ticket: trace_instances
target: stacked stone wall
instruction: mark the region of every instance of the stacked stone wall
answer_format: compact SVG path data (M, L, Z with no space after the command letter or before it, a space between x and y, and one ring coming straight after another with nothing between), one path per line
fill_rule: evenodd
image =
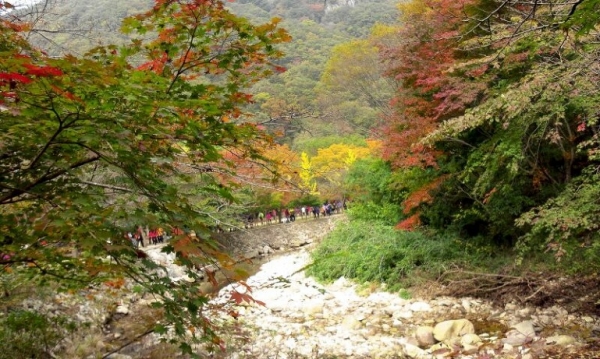
M294 222L277 224L261 225L245 230L240 230L232 232L227 232L215 234L214 238L221 247L229 254L236 258L241 259L243 258L250 259L278 252L282 252L292 250L297 248L314 244L321 240L338 225L345 223L347 216L338 214L317 219L310 218L298 220Z

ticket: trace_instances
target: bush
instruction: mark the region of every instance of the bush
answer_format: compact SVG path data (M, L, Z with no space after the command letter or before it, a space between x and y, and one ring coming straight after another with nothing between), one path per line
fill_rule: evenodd
M44 358L50 358L49 354L52 350L65 336L67 332L74 330L72 323L63 317L56 317L52 318L37 312L22 310L17 310L12 312L0 321L0 358L10 358L14 359L25 358L31 359Z
M474 258L467 258L463 243L451 237L441 238L427 235L421 232L409 232L396 230L391 226L378 221L355 220L350 222L349 226L339 227L327 237L313 253L314 264L308 269L308 273L323 281L333 281L343 276L362 282L376 281L386 283L391 290L395 290L412 285L421 278L435 278L451 263L464 263ZM472 257L480 255L476 253Z
M353 203L349 206L348 211L350 217L354 220L370 222L378 222L382 224L392 226L397 224L403 217L401 212L401 208L397 205L389 203L384 203L380 205L372 202L367 202L365 203Z

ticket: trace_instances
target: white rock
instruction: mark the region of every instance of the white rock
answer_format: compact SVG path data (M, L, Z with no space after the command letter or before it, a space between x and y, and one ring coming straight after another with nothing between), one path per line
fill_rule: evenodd
M284 342L283 344L288 348L292 350L296 348L297 347L297 343L295 339L293 338L287 338Z
M444 341L453 338L460 337L466 334L474 334L474 326L469 320L463 319L458 320L451 320L442 322L437 324L434 329L433 333L436 340L440 341Z
M421 326L416 329L414 336L418 343L418 346L422 348L429 347L434 344L435 344L436 341L433 335L433 332L434 328L430 326Z
M486 355L491 358L514 358L528 354L527 347L521 344L537 339L533 325L541 326L539 318L545 316L552 320L549 324L553 325L556 313L565 314L558 308L535 311L531 308L521 308L515 304L499 309L487 301L444 297L434 300L405 300L393 293L375 292L366 297L357 296L356 285L343 277L330 285L322 285L298 271L311 262L308 252L281 255L272 259L246 281L253 289L252 296L265 302L269 308L248 307L242 320L249 325L249 340L244 344L232 344L239 355L230 358L288 358L297 357L380 358L409 357L421 359L446 359L453 355L457 358L472 359ZM466 320L451 321L435 324L439 321L453 316L467 310L474 319L495 320L503 314L502 323L517 324L510 334L510 341L501 341L493 333L486 335L484 347L481 341L482 336L475 335L472 323ZM445 335L450 336L443 343L429 344L435 342L435 327L446 330ZM431 334L428 342L423 341L421 331ZM273 279L280 277L286 278L285 286ZM449 345L463 347L458 355ZM506 353L500 354L493 352L503 345ZM593 316L589 328L599 321ZM526 325L521 320L530 318L532 323ZM222 292L224 298L229 291L226 287ZM280 311L270 311L271 307L277 307ZM578 319L584 324L589 321ZM563 316L567 320L574 318Z
M460 342L462 346L471 345L477 344L481 342L481 338L478 335L474 334L466 334L464 335L463 335L460 341Z
M115 312L116 314L120 314L127 315L129 312L129 308L127 306L123 305L120 305L116 307Z
M428 312L432 310L431 306L427 303L423 302L415 302L410 305L410 310L416 312Z
M343 320L341 324L342 328L349 330L355 330L361 328L362 325L361 322L354 317L352 316L348 316L343 319Z
M534 309L530 307L528 307L523 309L522 309L518 311L519 316L524 317L529 317L534 313Z
M516 330L512 330L506 333L506 338L502 339L502 342L509 345L514 346L520 346L533 340L533 338L534 337L525 335Z
M547 338L546 340L546 344L549 345L554 345L565 346L570 345L576 343L576 339L574 337L567 335L555 335L557 336L552 336Z
M463 345L463 348L462 353L465 354L475 354L479 352L479 349L482 344L480 343L476 343L478 344L467 344Z
M341 289L349 287L353 284L344 277L341 277L332 284L332 288L335 289Z
M413 317L413 313L410 311L400 311L393 314L393 318L396 319L400 318L401 319L409 319Z
M461 302L462 307L463 307L466 312L470 312L471 310L471 302L468 300L467 299L463 299Z
M434 345L428 350L434 355L434 357L437 359L451 358L453 351L449 346L443 343L438 343Z
M262 250L263 253L265 254L269 254L274 253L273 249L269 246L267 245L265 245Z
M384 312L387 316L391 317L397 312L401 310L401 308L400 307L392 306L387 306L387 307L383 309Z
M593 323L594 321L594 319L592 317L588 316L583 316L585 317L580 318L587 323Z
M323 311L323 307L324 307L323 303L317 302L312 302L305 306L303 312L304 310L305 315L312 316L316 315L317 314L321 314Z
M409 357L412 358L419 359L424 358L427 356L427 352L415 345L408 343L407 342L404 346L404 354Z
M361 321L361 322L368 318L366 313L362 312L360 313L359 313L355 316L356 320Z
M510 344L506 343L503 346L503 352L510 352L514 351L514 346Z
M510 327L513 328L523 335L530 337L534 337L535 335L535 330L532 321L524 321Z

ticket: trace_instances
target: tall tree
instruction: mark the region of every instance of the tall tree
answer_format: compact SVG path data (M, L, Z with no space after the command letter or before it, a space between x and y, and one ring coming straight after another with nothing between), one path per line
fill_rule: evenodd
M460 28L464 6L470 1L439 1L417 0L401 7L402 13L402 26L399 30L398 36L403 40L391 47L382 46L382 56L388 59L388 75L399 81L401 87L393 101L397 110L392 116L388 116L386 128L387 140L384 149L384 155L395 167L428 166L435 166L439 152L422 146L419 140L435 129L438 123L465 110L466 106L475 100L482 89L478 86L468 86L460 80L456 81L450 74L456 57L455 51L456 37Z
M595 227L575 221L572 227L560 225L560 216L553 218L557 211L567 214L575 208L590 208L588 195L574 195L571 187L576 185L584 194L595 191L592 184L597 168L595 156L598 106L597 64L598 59L597 32L594 28L599 20L595 14L600 8L598 2L579 2L554 1L527 3L480 2L465 11L470 17L462 31L458 49L463 55L462 61L454 66L455 71L474 78L488 88L478 104L463 115L450 119L429 137L428 142L447 148L450 142L466 161L456 172L455 185L462 194L463 208L468 208L470 215L462 216L463 224L475 225L489 235L511 242L520 237L530 240L532 228L538 243L552 240L553 249L561 246L554 241L559 237L571 242L594 237ZM521 217L521 228L514 229L514 219ZM600 208L588 211L593 218L600 212ZM538 207L547 201L553 205ZM574 201L565 200L568 193ZM548 222L541 217L548 215Z
M321 106L321 112L328 115L330 121L347 122L355 127L352 132L366 132L378 126L382 115L390 115L390 108L389 104L396 82L383 76L383 67L379 59L377 48L368 40L353 40L334 47L330 58L327 62L321 78L320 85L317 89L319 95L318 102Z
M389 119L387 157L400 171L414 167L437 168L437 175L420 189L414 188L404 204L409 207L425 209L421 216L426 222L444 228L455 227L467 234L486 236L511 244L533 226L539 240L541 233L558 233L561 222L551 218L562 208L566 213L569 205L565 199L550 201L551 205L536 207L557 196L572 183L591 185L595 170L596 129L598 103L597 68L597 1L558 1L542 2L468 1L446 4L442 1L414 1L406 6L404 15L413 17L400 29L409 46L381 48L391 60L390 74L403 81L397 99L397 114ZM595 227L574 224L572 233L592 233ZM583 209L588 203L590 189L578 197ZM515 228L514 221L521 216L521 228ZM541 215L549 215L547 222Z
M285 31L277 27L277 20L257 27L230 13L219 0L156 0L152 10L125 20L123 30L141 35L126 46L97 47L82 59L72 56L49 58L27 42L28 25L13 18L0 18L0 199L0 240L1 264L33 275L42 282L53 280L68 288L102 282L115 277L129 277L149 292L160 297L164 313L156 330L164 334L169 323L181 340L181 348L191 353L191 342L220 343L202 309L208 300L189 283L174 283L162 274L165 270L148 260L138 261L136 252L124 235L136 225L190 227L198 231L203 241L192 244L186 236L178 236L163 250L178 253L190 278L199 278L194 268L221 258L203 230L211 220L190 196L189 183L193 181L195 192L231 198L231 190L210 171L213 164L227 164L223 157L225 150L235 151L242 156L261 159L254 142L264 137L255 125L231 121L240 115L240 107L251 100L244 88L271 72L271 61L282 55L274 46L289 39ZM8 5L2 1L0 10Z

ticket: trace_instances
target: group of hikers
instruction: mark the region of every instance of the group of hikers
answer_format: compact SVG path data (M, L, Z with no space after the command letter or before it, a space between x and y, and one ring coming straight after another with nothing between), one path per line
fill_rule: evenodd
M140 225L134 231L126 233L126 237L132 243L135 248L144 247L146 244L151 245L155 244L164 243L166 235L165 231L161 227L152 229L151 230L148 226L144 227Z
M288 208L278 211L274 209L265 212L251 213L246 216L246 228L252 227L258 225L262 225L274 223L286 223L295 222L297 214L302 218L318 218L321 216L329 216L335 213L341 213L341 211L347 209L346 201L339 200L334 202L327 202L321 205L304 205L300 207Z
M279 211L275 209L263 212L251 213L245 217L245 227L248 228L261 225L276 223L290 223L295 221L298 215L301 218L318 218L322 216L329 216L335 213L340 213L347 208L346 201L337 200L339 201L327 202L321 205L305 205L293 208L287 208ZM132 244L136 248L159 244L171 238L163 228L150 228L147 226L137 225L134 230L126 233L125 236ZM171 236L176 236L186 234L193 238L197 236L194 230L184 230L177 228L173 228L171 232ZM215 227L217 232L223 231L219 225Z

